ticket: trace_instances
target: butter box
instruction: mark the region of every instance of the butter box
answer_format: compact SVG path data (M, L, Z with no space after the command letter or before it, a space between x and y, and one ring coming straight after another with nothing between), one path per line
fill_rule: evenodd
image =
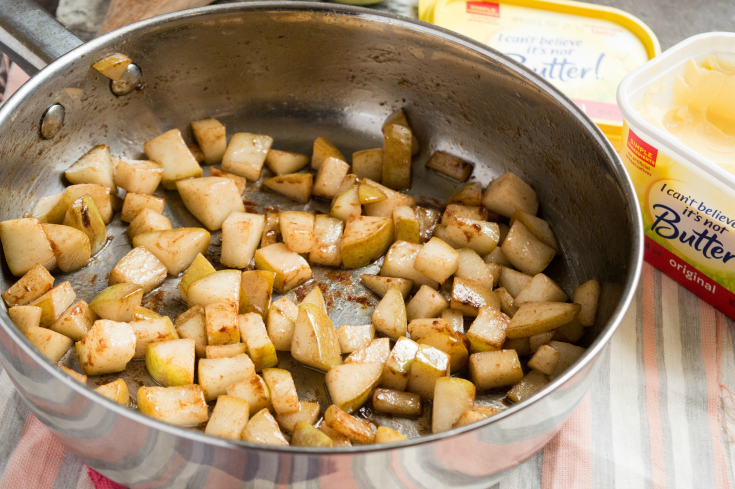
M687 110L678 108L676 90L682 88L691 89L684 78L691 61L705 65L710 58L720 56L735 60L735 33L708 33L689 38L629 74L618 87L617 100L625 120L620 155L635 186L642 210L645 239L645 259L704 300L735 320L735 175L726 169L727 164L717 164L683 142L688 136L674 136L679 128L653 123L646 116L650 104L664 107L670 102L673 116L686 115ZM700 96L714 96L717 91L711 84L702 88ZM733 106L735 100L715 101L716 106ZM735 121L735 112L730 117Z

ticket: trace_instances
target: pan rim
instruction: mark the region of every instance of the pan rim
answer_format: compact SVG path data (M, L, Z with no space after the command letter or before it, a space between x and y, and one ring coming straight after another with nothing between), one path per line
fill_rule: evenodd
M305 454L346 455L412 448L462 435L485 427L517 413L540 401L584 370L592 367L619 326L635 294L641 274L643 255L642 217L632 182L619 157L603 133L580 108L558 89L526 67L488 46L443 28L410 18L360 7L310 2L254 1L245 3L213 5L153 17L112 31L74 49L48 65L24 85L0 107L0 127L8 124L16 108L45 81L52 78L71 61L137 33L190 19L202 19L208 16L252 11L293 12L307 12L354 17L391 25L438 38L461 46L501 65L513 74L536 86L573 114L606 156L608 165L626 199L628 216L631 227L631 245L627 280L622 284L624 292L604 328L574 365L532 397L482 421L442 433L426 435L406 441L381 445L368 445L334 448L278 447L220 438L193 430L168 424L116 403L95 392L66 375L44 356L11 324L2 317L0 323L6 332L21 348L50 374L67 385L76 393L130 420L156 430L197 442L234 449L253 449L290 455ZM561 422L550 436L561 428Z

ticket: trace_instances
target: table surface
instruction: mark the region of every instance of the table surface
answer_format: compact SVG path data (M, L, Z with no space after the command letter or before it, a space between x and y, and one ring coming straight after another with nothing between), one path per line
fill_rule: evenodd
M641 282L631 306L601 363L601 368L589 392L559 434L543 450L524 463L492 489L571 488L735 488L735 376L735 324L648 264L644 264ZM67 452L29 412L3 370L0 377L0 488L111 488L116 486L84 466L80 460ZM692 35L717 30L732 30L735 25L735 0L606 0L591 2L623 9L647 23L658 37L663 50ZM75 14L68 19L86 19L88 29L91 18L99 18L108 0L61 0L64 15ZM416 0L390 0L373 8L416 17ZM69 8L86 2L97 14ZM80 23L75 31L89 38L89 33ZM42 2L55 12L56 0Z

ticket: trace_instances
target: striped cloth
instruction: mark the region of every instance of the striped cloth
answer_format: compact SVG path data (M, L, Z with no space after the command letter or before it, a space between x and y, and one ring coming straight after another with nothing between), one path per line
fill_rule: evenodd
M647 489L722 489L735 487L735 324L648 264L644 264L641 284L635 298L608 351L590 391L557 436L540 452L519 467L492 489L579 489L588 488ZM0 383L0 489L34 488L39 489L118 489L122 487L88 468L75 456L67 452L29 411L5 373L1 371Z

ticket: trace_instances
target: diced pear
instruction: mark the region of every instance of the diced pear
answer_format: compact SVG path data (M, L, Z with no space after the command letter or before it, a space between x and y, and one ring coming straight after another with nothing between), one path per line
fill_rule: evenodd
M240 332L237 320L237 306L229 302L227 303L210 303L205 306L205 323L208 345L222 345L240 343Z
M448 234L446 230L446 226L441 224L437 224L434 230L433 237L440 239L446 243L454 249L459 249L464 247L458 243Z
M195 340L195 351L197 357L206 357L207 336L206 329L206 323L204 309L202 306L195 306L182 314L176 319L175 328L177 333L180 338L191 338Z
M500 311L501 306L499 297L491 290L471 280L455 278L453 283L450 307L460 311L466 316L476 317L482 307L489 306L494 308Z
M15 326L24 334L29 329L35 327L40 327L40 322L42 313L42 309L40 307L23 305L24 306L13 306L8 309L8 315Z
M40 321L40 326L46 328L50 326L72 303L76 297L74 290L69 282L63 282L42 295L28 305L42 308L42 313Z
M62 365L59 365L59 368L71 377L73 378L79 382L86 385L87 380L87 376L68 368Z
M382 177L382 183L389 188L396 190L405 189L411 187L411 155L412 133L410 129L402 125L396 124L389 124L383 127L384 141L384 155Z
M332 367L325 375L325 380L331 401L339 408L347 413L351 413L359 409L369 398L380 380L383 369L383 363L349 363Z
M94 147L79 159L65 171L65 177L73 184L96 184L103 185L109 188L114 192L117 190L114 182L112 165L109 146L105 145L99 145Z
M397 124L405 127L411 130L412 134L411 155L417 155L420 151L420 146L418 141L412 129L409 124L403 109L397 109L392 113L385 119L383 127L383 132L389 124Z
M226 178L232 180L236 184L238 191L240 195L244 194L247 187L247 179L243 177L219 170L213 166L210 170L210 175L213 177L219 177Z
M526 302L521 304L518 310L509 323L506 333L508 338L515 338L528 337L550 331L562 325L570 322L577 317L581 307L577 304L554 302Z
M506 332L510 318L494 307L486 306L480 309L476 318L467 332L467 338L470 343L472 353L477 352L497 350L501 349L506 338Z
M277 150L271 148L266 155L265 164L277 175L281 175L293 173L299 171L309 163L309 157L299 153Z
M228 147L222 159L222 170L247 178L248 180L255 181L259 179L262 167L273 142L271 137L264 135L258 135L247 133L237 133L232 136Z
M443 283L452 275L457 271L459 264L459 255L457 251L444 242L437 238L431 238L423 247L418 254L414 263L415 269L424 275L438 282ZM477 258L484 264L478 254Z
M364 150L353 153L352 158L352 170L359 178L366 178L378 182L382 181L382 171L384 154L382 148L378 148L376 149L372 149Z
M245 207L236 184L230 179L219 177L201 177L177 181L176 186L183 202L187 209L210 230L218 230L231 212L245 212Z
M404 299L408 296L413 286L413 281L408 279L389 277L378 276L367 274L359 275L364 285L377 294L383 296L385 295L391 286L397 287L401 293Z
M130 325L126 323L104 320L97 320L84 338L76 343L76 353L79 365L86 375L99 375L123 371L128 363L134 357L136 344L136 337Z
M446 232L451 239L461 247L471 248L481 255L489 254L499 243L499 227L497 223L474 220L457 219L446 225Z
M240 342L242 343L238 343L223 345L207 345L205 348L205 358L211 359L216 358L231 357L248 352L247 351L247 344Z
M529 342L529 349L531 354L535 354L541 346L546 345L551 341L554 335L553 331L544 333L538 335L534 335L528 338Z
M271 271L276 273L276 278L274 284L276 291L280 293L284 293L298 286L310 279L312 273L308 263L304 258L290 250L282 243L277 243L255 251L255 261L256 269Z
M454 332L450 334L443 332L437 332L429 334L418 340L419 344L431 346L447 354L450 358L450 372L459 372L465 369L468 363L469 353L466 339L462 333Z
M312 194L318 197L330 199L336 196L343 179L349 172L350 166L342 159L331 157L327 157L322 162L317 173L312 190Z
M426 167L432 169L449 177L461 181L466 181L472 173L473 165L457 157L441 151L435 151L426 163Z
M372 443L375 436L369 423L365 421L356 418L345 412L333 404L326 411L324 417L324 423L333 430L352 440L362 443Z
M209 261L200 253L199 253L189 266L186 272L179 283L180 295L181 300L187 301L187 292L191 284L200 279L216 271Z
M392 216L395 230L395 239L415 243L420 243L420 225L413 208L408 206L397 206L394 207Z
M291 442L292 446L319 447L332 447L333 443L329 436L305 421L299 421L294 428Z
M253 258L262 236L265 218L261 215L241 212L231 212L222 225L222 245L220 261L223 265L232 268L247 268Z
M451 309L444 309L439 317L446 320L451 328L455 331L460 333L464 333L464 319L463 314L459 311Z
M203 172L199 164L192 154L184 141L180 132L178 129L172 129L148 141L144 145L144 150L150 159L160 164L163 168L162 182L165 189L172 189L176 188L176 181L191 178L201 177Z
M440 285L435 281L418 272L414 267L415 261L422 248L420 244L409 243L404 241L396 241L389 249L384 259L380 274L383 276L402 278L412 280L415 286L427 285L432 288L436 289Z
M171 221L166 217L150 209L143 209L130 224L126 232L129 238L132 240L138 235L155 231L172 230L172 226Z
M221 122L213 118L207 118L190 122L193 134L204 156L204 160L205 164L209 165L220 164L227 148L226 133L226 128Z
M393 228L391 220L387 218L362 216L358 216L347 221L342 242L342 249L343 267L348 268L359 268L367 265L373 260L383 255L393 242Z
M71 347L73 343L71 339L63 335L45 328L37 327L31 327L26 330L24 334L27 339L45 356L52 362L56 363L62 358Z
M134 358L145 358L148 345L157 342L167 341L180 339L177 332L169 317L164 316L162 317L134 321L129 323L136 337L136 345Z
M516 350L498 350L470 354L469 365L470 379L477 389L481 391L501 387L514 385L523 379L523 372Z
M486 189L483 195L483 204L488 210L509 218L518 210L528 213L532 215L536 215L538 208L538 199L535 191L526 183L514 174L509 172L493 180Z
M267 409L262 409L255 414L247 423L241 434L241 439L247 442L269 445L282 446L288 446L289 444L281 432L276 421Z
M378 426L376 433L374 443L378 444L393 443L404 441L408 441L408 438L400 433L390 428L383 426Z
M459 418L451 428L456 428L477 422L483 420L501 411L499 409L487 406L476 405L461 414Z
M120 53L114 53L94 63L92 67L103 75L111 80L116 81L120 79L126 71L132 60L127 55Z
M354 351L344 360L343 364L358 363L374 363L385 364L390 354L390 342L389 338L378 338L372 340L370 343Z
M242 314L253 312L260 314L264 319L269 309L276 275L274 272L261 270L249 270L242 272L240 283L239 313Z
M70 338L74 341L80 341L84 338L96 319L96 315L91 311L85 301L81 300L64 311L48 328Z
M503 267L512 267L512 264L506 259L502 253L502 247L498 246L490 253L484 257L485 263L492 263L497 264ZM499 244L502 244L504 238L501 233L501 238Z
M27 272L12 286L7 291L2 294L2 297L8 307L24 305L28 304L53 288L54 278L43 265L37 264Z
M418 394L382 388L379 388L374 391L372 398L372 406L376 411L391 414L395 416L412 417L420 416L422 409L421 399Z
M310 173L292 173L269 178L263 182L263 186L288 197L297 202L304 203L309 202L313 186L313 175Z
M519 293L529 285L533 278L533 277L509 268L503 267L499 283L500 287L505 288L508 293L514 298L518 296Z
M295 327L295 322L298 316L298 307L286 297L282 298L270 305L267 316L267 332L273 343L276 351L291 351L292 338Z
M554 341L550 341L548 345L560 352L559 360L556 368L554 372L550 377L552 381L559 376L570 366L582 356L586 350L581 347L564 342Z
M280 232L279 214L275 213L267 213L265 216L265 222L260 244L260 248L265 248L265 247L278 242L278 236Z
M153 379L164 387L184 385L194 383L195 351L195 340L189 338L151 343L147 345L145 356L146 368Z
M64 192L40 198L31 210L26 217L36 219L42 223L48 223L61 224L67 209L69 203Z
M114 381L97 387L94 390L105 397L116 403L126 406L129 404L130 400L129 389L124 379L120 378Z
M225 395L221 395L217 399L214 409L205 429L206 434L232 439L239 440L241 434L249 419L249 404L245 400L238 398Z
M437 378L432 406L432 433L441 433L450 430L454 424L458 421L463 412L473 407L475 400L476 389L472 382L459 378L446 377L438 379Z
M315 141L313 146L312 165L312 169L319 170L324 160L330 157L339 159L343 161L347 161L344 156L330 141L323 137L318 137Z
M226 387L227 395L237 397L245 400L249 403L251 411L257 412L263 409L272 409L270 393L266 384L262 377L254 373L239 381Z
M494 291L500 300L501 306L501 311L505 314L512 318L518 310L518 305L516 305L513 297L509 294L505 288L501 287Z
M50 243L56 259L58 267L61 271L66 273L75 271L86 266L89 262L91 255L91 248L89 239L85 233L73 227L54 224L42 224L42 227Z
M449 375L450 359L447 354L437 349L427 345L420 345L413 360L408 378L408 383L406 389L421 396L422 398L433 399L436 380Z
M120 283L128 283L140 285L143 289L144 293L148 293L162 284L165 280L167 273L167 269L159 259L144 247L136 247L123 257L115 266L110 273L108 284L113 285Z
M320 407L318 403L306 402L299 402L299 410L293 413L282 415L277 415L276 419L281 429L287 432L293 432L297 423L300 422L305 422L311 425L314 425L320 417Z
M414 341L406 337L402 337L397 340L386 361L380 386L385 388L402 391L406 390L409 375L415 355L420 346Z
M374 338L375 330L374 325L370 324L368 325L359 325L355 326L349 325L342 325L337 331L339 341L342 354L349 354L356 350L365 346Z
M314 244L310 251L309 260L311 264L326 266L340 266L342 262L342 252L341 252L344 223L342 220L322 214L315 215L313 230L314 236Z
M86 234L89 240L91 248L91 254L94 255L104 247L107 242L107 233L105 224L94 202L90 197L86 195L72 202L68 209L63 222L64 226L70 226L79 230Z
M349 438L334 430L328 427L326 423L322 422L318 429L328 436L332 441L334 447L350 447L352 446L351 442Z
M552 261L556 253L556 251L543 243L534 236L520 221L516 221L511 228L509 233L503 243L502 248L503 254L507 260L511 262L516 268L525 273L532 275L542 272Z
M195 384L181 386L169 387L139 387L137 394L138 411L170 424L181 426L195 426L207 421L209 417L207 404L200 386Z
M37 265L41 265L48 270L53 270L57 265L57 261L51 245L39 221L29 218L0 221L0 239L8 266L12 274L16 276L23 276Z
M331 319L314 304L304 304L299 306L299 312L296 322L292 341L291 352L294 359L306 365L326 372L332 367L342 363L339 341Z
M407 315L409 321L420 318L433 318L439 316L443 310L449 307L449 303L445 300L441 294L427 285L422 285L419 290L409 302L406 307Z
M219 396L226 393L228 387L243 380L255 375L255 371L253 363L246 354L241 354L234 357L224 357L212 359L201 358L198 362L198 383L201 387L207 402L214 400Z
M581 307L578 317L580 323L584 326L592 326L595 324L600 292L600 286L599 282L593 279L586 282L575 289L574 296L574 303L579 304Z
M559 248L551 228L547 221L525 212L519 210L513 213L510 223L511 227L516 220L517 220L523 223L530 232L539 240L559 253Z
M478 182L473 182L464 185L454 192L446 202L445 205L456 204L467 206L482 206L482 185Z
M325 313L329 314L328 313L327 307L321 290L317 284L305 297L304 297L300 304L312 304L316 306Z
M519 383L515 385L508 391L507 396L512 402L521 402L529 398L539 390L549 383L547 376L541 372L532 369Z
M119 160L115 170L115 183L120 187L129 192L140 194L153 194L157 188L161 181L163 173L163 167L153 161L145 160Z
M136 284L126 283L119 283L106 288L95 296L89 304L90 309L101 318L121 322L129 322L133 320L133 306L140 305L144 291L142 287Z
M450 335L455 332L445 319L437 318L419 318L411 321L408 325L408 329L411 339L418 342L425 337L435 333L440 333Z
M482 260L479 254L473 250L468 248L463 248L458 251L458 265L454 275L459 278L472 280L476 282L480 285L488 289L493 289L496 283L496 275L499 280L500 273L493 273L490 266Z
M364 179L363 183L368 184L382 191L388 198L380 202L365 205L365 214L369 216L384 217L392 217L393 209L398 206L404 206L415 207L416 201L411 197L395 191L370 179Z
M519 357L526 357L531 355L529 338L515 338L511 339L507 338L503 344L502 349L505 350L515 350Z
M448 204L442 216L441 224L446 226L453 222L458 220L471 221L486 221L488 217L488 213L485 208L477 206L471 206L456 204Z
M528 362L528 367L538 371L546 375L552 375L556 369L560 358L560 352L548 345L542 345Z
M534 276L530 283L516 296L514 303L518 305L524 302L565 302L569 299L564 291L551 279L542 273Z
M374 203L381 202L387 199L387 195L381 190L365 182L360 182L358 189L358 193L360 204L364 205ZM395 219L395 208L394 210L394 221ZM407 207L406 205L401 207Z
M242 342L247 344L248 349L248 353L255 366L255 370L259 372L265 368L274 367L278 362L276 351L274 346L268 335L261 315L257 313L247 313L238 316L238 323Z
M428 241L432 238L440 216L438 212L432 209L421 207L416 207L415 212L419 222L420 234L420 242L424 243Z
M150 232L136 236L133 241L133 247L143 246L162 262L170 275L177 275L191 266L197 256L205 253L209 245L210 233L200 228L180 228L178 229ZM189 290L194 282L206 277L209 270L205 265L197 265L195 274L190 274L187 280L186 294L188 300Z
M280 212L279 218L280 230L285 245L292 251L296 253L306 253L310 252L315 243L314 234L314 215L305 212L293 211Z
M125 197L120 218L123 222L132 222L142 210L149 209L162 214L165 204L165 199L145 194L139 194L128 192Z
M352 185L338 195L337 195L332 204L330 214L333 217L346 221L360 216L362 212L362 208L359 199L358 185Z
M403 296L400 290L395 286L390 286L381 301L375 309L372 316L372 322L376 331L393 339L397 339L402 336L406 336L407 318L407 314Z
M286 370L275 368L264 368L262 374L263 378L271 394L271 401L274 409L277 415L287 415L300 411L300 406L298 400L298 396L294 382L290 372Z
M219 270L203 277L191 284L186 292L186 299L190 308L197 305L204 306L220 302L224 302L235 305L236 308L240 301L240 282L241 274L240 270Z
M77 184L69 186L65 189L65 201L69 204L85 196L89 196L94 202L104 223L107 224L111 221L113 214L111 194L110 188L104 185L90 184Z

